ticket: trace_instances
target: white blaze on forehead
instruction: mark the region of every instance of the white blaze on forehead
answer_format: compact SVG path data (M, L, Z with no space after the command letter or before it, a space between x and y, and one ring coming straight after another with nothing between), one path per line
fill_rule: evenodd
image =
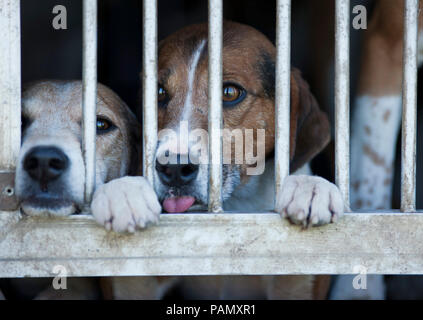
M187 93L185 98L182 112L178 122L173 128L166 128L162 131L163 135L159 135L159 143L156 152L156 159L163 157L166 153L166 151L176 154L188 155L189 149L189 125L192 121L191 117L193 105L192 102L192 95L194 87L194 81L197 68L200 57L206 43L206 39L203 39L193 53L190 59L188 67Z
M187 88L188 88L183 109L182 116L180 120L183 121L189 121L191 117L192 105L192 95L196 71L200 56L206 42L206 40L202 40L192 56L189 66L188 73L188 84Z

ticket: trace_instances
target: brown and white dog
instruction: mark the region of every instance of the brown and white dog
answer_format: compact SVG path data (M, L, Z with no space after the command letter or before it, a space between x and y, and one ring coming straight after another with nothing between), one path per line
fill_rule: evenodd
M265 133L265 141L259 142L258 133L254 136L253 146L258 151L255 165L248 160L236 165L232 155L232 162L223 165L223 181L222 192L224 209L228 211L252 211L275 210L295 223L305 226L326 224L334 221L344 213L343 200L336 186L319 177L303 175L292 175L285 180L281 199L274 199L274 163L273 159L275 123L274 91L275 87L275 46L262 34L249 26L224 21L223 49L223 127L232 130L262 129ZM194 142L180 142L179 148L175 148L175 142L166 134L160 135L156 152L155 185L153 189L143 177L132 178L129 185L126 178L118 179L98 187L92 202L92 212L98 222L115 231L132 231L157 219L157 206L158 200L166 212L182 212L202 209L207 205L208 163L197 163L198 157L207 157L207 139L200 139L201 154L194 150ZM187 26L159 43L159 93L159 132L170 131L183 135L181 131L207 130L208 108L208 75L207 24ZM115 278L112 283L114 298L161 298L169 287L179 282L186 290L185 295L200 298L241 298L256 297L279 298L304 298L323 297L321 290L315 288L326 282L313 276L293 276L289 277L221 277L217 278L199 277L181 279L144 277L134 278ZM307 164L329 141L329 124L326 116L319 108L307 85L297 70L291 72L291 119L290 126L291 168L293 172L309 172ZM161 158L176 159L176 163L163 164ZM249 176L248 169L258 169L258 174ZM261 171L259 162L266 163ZM183 164L182 158L189 159Z
M24 88L22 98L22 144L17 165L15 182L17 195L23 212L28 215L45 216L64 216L79 212L83 207L85 167L81 148L82 94L82 81L59 81L53 80L35 82ZM112 90L99 83L97 94L96 180L97 186L116 178L130 174L137 174L140 131L140 127L134 115L122 100ZM80 298L98 298L98 292L95 281L79 278L70 280L68 290L54 290L50 289L38 294L37 298L63 298L67 299ZM35 279L17 279L12 281L16 292L27 297L27 291L39 292L51 283Z
M79 212L83 205L83 198L85 170L81 146L82 100L82 85L80 81L41 81L32 84L24 89L22 99L22 144L18 160L15 180L17 197L19 198L23 212L28 215L49 215L64 216ZM134 115L120 98L108 88L99 83L97 98L96 176L96 186L116 178L131 174L136 174L138 154L137 147L140 127Z

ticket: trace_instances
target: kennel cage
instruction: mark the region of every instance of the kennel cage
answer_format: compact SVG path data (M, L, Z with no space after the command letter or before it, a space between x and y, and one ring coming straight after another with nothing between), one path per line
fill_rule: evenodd
M21 125L20 20L20 0L0 0L0 31L3 40L0 44L0 134L1 138L0 163L0 277L46 277L55 275L53 271L56 265L65 266L67 276L181 275L236 274L348 274L357 272L355 266L363 266L368 273L391 274L422 273L422 258L423 216L416 210L415 201L416 109L418 0L406 0L404 19L404 59L401 210L349 213L336 224L301 232L274 213L226 213L222 211L221 189L222 142L220 136L222 113L222 0L209 0L209 153L212 157L209 182L209 213L162 215L159 225L128 235L109 233L99 227L88 213L57 219L46 219L22 216L18 209L13 190L14 169L20 146ZM349 74L350 0L336 0L335 35L335 178L346 203L349 203L349 135ZM289 172L290 46L291 0L277 0L276 44L277 50L276 73L276 195L280 192L282 182ZM83 0L83 151L86 168L85 198L89 203L95 184L95 121L97 70L97 0ZM157 133L157 0L143 0L143 173L151 182Z

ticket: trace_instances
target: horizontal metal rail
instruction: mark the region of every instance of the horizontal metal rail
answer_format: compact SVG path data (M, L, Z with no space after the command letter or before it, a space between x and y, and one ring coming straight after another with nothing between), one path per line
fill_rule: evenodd
M352 274L357 266L363 266L369 274L423 274L423 242L417 239L423 239L423 214L402 214L396 211L389 214L369 213L349 214L337 223L302 231L276 214L182 214L162 215L160 224L131 235L125 235L108 232L94 221L91 216L75 216L64 219L21 218L15 213L0 213L0 277L38 277L53 276L52 272L54 265L64 265L68 276L180 275L233 274Z

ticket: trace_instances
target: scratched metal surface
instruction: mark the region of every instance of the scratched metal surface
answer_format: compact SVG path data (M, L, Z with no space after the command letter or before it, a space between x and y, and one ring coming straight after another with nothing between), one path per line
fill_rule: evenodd
M84 194L85 202L89 204L95 187L95 161L96 147L95 143L96 139L96 110L97 88L97 0L83 0L83 70L82 74L83 92L82 102L83 114L82 128L83 136L83 151L85 166L85 192Z
M209 63L208 82L209 88L208 101L209 109L208 120L209 142L209 165L208 206L210 212L222 212L222 199L221 194L222 190L222 145L221 130L223 121L222 118L222 44L223 28L222 24L223 20L223 7L222 0L209 0L209 30L208 37Z
M156 149L158 124L157 101L157 94L158 90L157 83L157 0L143 0L143 66L142 73L143 93L142 97L143 101L143 174L149 181L152 186L154 182L153 179L155 153Z
M132 234L115 234L97 225L91 216L76 216L58 219L20 217L20 214L0 212L0 277L51 276L54 265L63 265L67 270L69 276L148 275L265 274L337 274L354 273L355 266L363 266L369 273L388 274L423 274L423 242L415 240L423 238L423 215L394 212L390 214L366 213L348 214L335 224L304 230L292 225L277 214L172 214L162 215L159 225Z
M415 211L416 207L416 145L417 93L417 59L418 25L418 10L419 0L406 0L404 14L404 24L403 79L403 106L402 129L402 142L401 183L401 210L405 212L408 211Z
M16 210L16 202L14 198L14 181L10 177L14 175L15 164L18 157L21 141L21 82L20 75L21 71L20 17L20 1L0 0L0 37L3 41L0 41L0 140L0 194L1 208L4 210Z
M276 47L277 51L276 64L275 109L276 107L275 124L275 186L276 198L280 197L281 189L284 179L289 175L290 133L290 81L291 61L290 57L291 53L291 0L278 0L277 5Z
M350 173L350 55L350 0L336 0L335 14L335 181L343 196L345 204L349 207Z

